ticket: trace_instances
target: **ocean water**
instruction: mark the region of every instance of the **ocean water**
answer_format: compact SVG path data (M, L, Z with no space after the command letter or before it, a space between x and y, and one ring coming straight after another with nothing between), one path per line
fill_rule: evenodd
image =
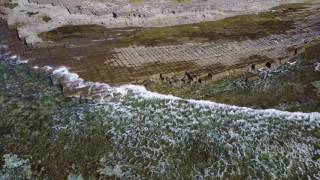
M95 132L98 128L102 130L103 137L109 142L111 148L102 152L98 162L91 162L100 164L96 170L100 176L108 177L129 178L190 178L198 179L218 177L223 178L245 177L250 179L261 178L320 178L320 113L286 112L272 109L260 110L221 104L207 101L189 100L147 91L144 87L133 85L125 85L116 87L103 83L87 82L66 67L29 67L27 62L9 53L0 55L1 62L1 92L6 99L2 102L1 111L8 111L6 103L12 99L18 104L20 99L31 98L33 102L44 102L49 99L55 99L53 105L42 103L42 107L51 107L46 109L53 122L48 128L55 132L56 136L52 136L48 141L56 141L60 138L59 133L64 132L70 135L70 139L74 140L88 132ZM71 92L72 102L65 103L60 91L56 91L58 86ZM9 116L4 115L1 119L8 118L14 119L14 113ZM31 120L35 117L26 116L25 121ZM4 167L2 174L8 173ZM85 172L78 171L79 176ZM34 95L28 97L24 94ZM95 148L99 151L99 145Z

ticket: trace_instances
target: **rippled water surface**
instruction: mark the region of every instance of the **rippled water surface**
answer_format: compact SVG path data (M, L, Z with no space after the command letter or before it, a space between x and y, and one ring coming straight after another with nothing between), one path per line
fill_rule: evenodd
M31 68L15 57L8 54L2 56L0 67L0 125L1 129L0 138L0 151L4 158L2 170L0 176L7 178L48 177L56 179L69 177L86 178L109 177L124 178L166 178L170 179L183 178L194 178L198 179L215 177L226 178L247 178L251 179L260 178L320 178L320 113L293 113L274 110L257 110L202 101L186 100L149 92L141 87L132 85L117 87L113 87L103 84L85 82L65 68L55 69L47 68ZM71 87L88 88L92 94L101 96L91 100L75 98L64 98L61 91L65 86Z

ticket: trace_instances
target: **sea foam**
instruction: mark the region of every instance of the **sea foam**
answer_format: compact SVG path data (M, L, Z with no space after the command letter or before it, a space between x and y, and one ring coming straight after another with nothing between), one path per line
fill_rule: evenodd
M295 112L290 112L273 109L254 109L246 107L240 107L232 105L228 105L204 100L184 99L171 95L167 95L149 91L143 86L130 84L118 86L111 86L107 83L86 81L79 76L78 74L73 72L68 68L64 66L58 67L44 66L42 67L34 66L34 69L40 69L47 72L52 78L55 82L61 84L69 89L72 89L75 93L67 95L74 97L78 97L81 92L84 97L91 99L93 98L99 101L100 104L104 102L107 103L111 98L116 97L120 99L124 97L130 96L137 100L142 99L140 98L149 100L156 99L174 101L183 101L199 106L211 109L222 109L231 113L237 114L244 113L255 116L272 117L282 117L288 120L299 120L320 121L320 113L316 112L309 113ZM27 63L27 61L20 60L18 56L8 53L1 56L5 61L10 61L15 60L18 62ZM87 89L89 91L83 91L83 89Z

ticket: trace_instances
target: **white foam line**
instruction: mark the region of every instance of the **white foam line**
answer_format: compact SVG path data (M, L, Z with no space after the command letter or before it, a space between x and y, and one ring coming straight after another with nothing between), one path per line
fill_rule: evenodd
M12 61L16 64L25 64L29 62L27 59L21 60L17 55L13 55L9 52L8 52L4 54L2 54L1 53L0 58L4 58L5 61Z
M177 100L181 100L181 98L171 95L167 95L154 92L149 91L143 86L128 84L129 85L124 85L117 87L115 87L115 90L118 92L122 92L122 94L127 94L129 90L130 91L135 94L137 94L147 99L166 99Z
M285 116L287 120L288 119L291 120L308 119L311 121L320 121L320 113L316 112L307 113L299 112L292 112L284 111L273 109L254 109L246 107L242 107L231 105L229 105L202 100L197 100L189 99L188 102L205 106L215 109L220 109L231 110L235 112L235 114L240 113L245 113L251 115L262 115L265 117L278 117Z
M40 69L48 72L54 77L61 80L64 84L72 88L77 89L87 87L90 89L96 90L99 89L99 92L110 93L111 97L114 93L122 94L120 95L125 96L129 94L133 94L139 98L152 99L162 99L175 101L178 100L184 100L190 103L213 109L222 109L231 111L237 114L240 113L246 113L250 115L262 115L265 117L279 117L284 116L288 119L292 119L296 120L303 119L308 119L311 121L320 121L320 113L316 112L309 113L297 112L292 112L284 111L273 109L254 109L246 107L240 107L232 105L228 105L209 101L204 100L184 99L171 95L167 95L149 91L143 86L129 84L116 87L113 87L105 83L98 82L94 82L86 81L77 74L73 72L70 72L68 68L64 66L55 68L48 66L42 66ZM16 55L11 55L9 59L14 59L19 60ZM38 66L34 66L33 69L39 69L39 68ZM102 100L99 101L102 101L108 102L108 100ZM26 60L21 62L27 62Z
M24 64L28 63L28 60L21 60L17 59L17 64Z
M103 88L109 91L114 91L112 92L118 93L124 96L128 94L128 93L132 93L143 97L149 99L180 99L180 98L173 96L169 95L165 95L153 92L148 91L145 87L131 84L113 87L112 87L105 83L98 82L94 82L86 81L79 77L79 75L75 73L68 71L70 70L66 67L60 67L56 69L53 68L49 66L46 66L41 69L48 71L52 71L52 75L58 79L63 77L62 82L68 84L66 85L71 85L71 87L77 89L85 87L98 88Z
M315 63L315 71L320 71L320 62L316 62L318 63Z
M237 114L240 113L246 113L250 115L262 115L265 117L279 117L284 116L288 119L292 119L296 120L301 119L308 119L311 121L320 121L320 113L316 112L309 113L297 112L292 112L284 111L273 109L254 109L246 107L241 107L232 105L228 105L209 101L201 100L187 99L183 99L172 95L168 95L152 92L147 90L144 86L134 85L129 84L116 87L112 87L107 84L103 83L90 82L86 82L81 78L80 78L78 74L70 72L68 68L64 67L61 67L53 71L53 75L57 75L65 78L63 81L70 84L80 84L74 88L89 86L88 87L97 85L103 88L107 88L109 91L119 93L124 96L130 93L142 98L149 99L155 99L178 100L185 100L190 103L199 105L207 107L214 109L223 109L233 111Z
M9 59L15 60L13 59L17 59L17 55L13 55L9 57L11 58Z
M52 71L53 69L53 68L49 66L45 66L41 69L44 69L46 71Z
M80 78L78 74L71 72L70 72L68 68L63 66L55 69L49 66L46 66L41 69L51 72L49 71L52 71L53 78L54 77L58 79L62 79L62 82L66 84L71 86L73 88L77 89L85 87L98 87L109 88L110 86L106 84L97 82L87 82Z

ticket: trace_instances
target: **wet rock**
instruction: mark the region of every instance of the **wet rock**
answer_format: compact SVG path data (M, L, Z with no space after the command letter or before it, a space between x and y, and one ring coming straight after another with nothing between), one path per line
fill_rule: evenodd
M315 87L319 96L320 96L320 81L315 81L311 83L313 87Z
M117 13L113 12L112 15L113 13L113 18L117 18L118 17Z

